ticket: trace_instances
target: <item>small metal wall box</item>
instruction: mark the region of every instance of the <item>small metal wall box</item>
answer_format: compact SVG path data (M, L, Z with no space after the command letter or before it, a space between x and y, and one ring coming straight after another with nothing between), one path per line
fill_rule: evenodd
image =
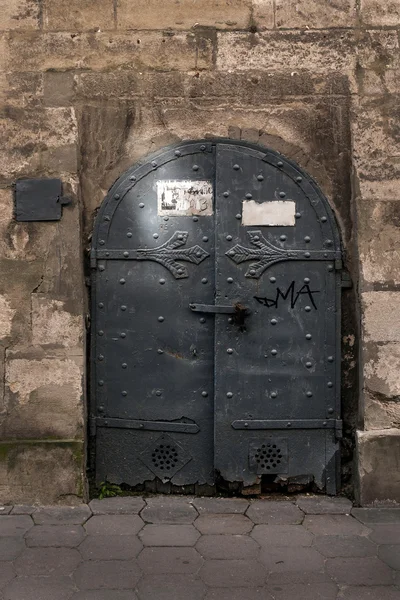
M41 179L21 179L16 182L15 200L16 204L15 214L16 220L20 222L39 221L56 221L61 219L62 213L62 206L67 205L71 203L71 199L62 195L62 180L53 178Z

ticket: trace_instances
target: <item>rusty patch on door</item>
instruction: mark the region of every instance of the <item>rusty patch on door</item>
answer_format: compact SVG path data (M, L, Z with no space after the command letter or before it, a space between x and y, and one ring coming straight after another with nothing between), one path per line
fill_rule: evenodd
M205 180L194 181L190 180L161 180L156 182L157 188L158 214L172 216L190 216L194 215L205 216L209 216L213 214L213 181Z

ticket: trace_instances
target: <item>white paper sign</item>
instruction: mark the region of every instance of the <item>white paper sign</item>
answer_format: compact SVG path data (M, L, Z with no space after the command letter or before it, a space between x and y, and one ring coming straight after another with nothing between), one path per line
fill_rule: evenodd
M296 209L295 202L290 200L278 201L267 201L260 203L253 200L243 201L242 208L242 225L247 226L295 226L295 213Z
M179 216L189 216L193 215L208 216L213 214L213 185L212 181L205 180L201 181L180 180L162 180L157 182L158 215Z

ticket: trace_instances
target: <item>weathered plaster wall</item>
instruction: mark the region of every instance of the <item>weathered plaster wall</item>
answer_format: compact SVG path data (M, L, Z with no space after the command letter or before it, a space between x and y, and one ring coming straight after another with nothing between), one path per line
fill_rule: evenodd
M342 229L348 267L357 287L345 294L343 336L344 375L343 384L347 436L344 447L346 469L350 470L351 436L355 427L369 431L359 435L358 490L362 503L400 498L400 484L392 481L400 462L399 341L399 195L400 184L398 107L400 2L371 0L341 0L333 3L319 0L141 0L10 0L3 2L0 39L0 91L2 143L0 147L0 333L5 384L0 401L0 482L0 500L73 501L83 490L84 322L83 248L89 245L94 214L113 181L133 162L148 153L177 140L210 136L239 137L280 150L311 173L330 199ZM12 187L18 177L57 176L74 199L59 223L17 224L13 219ZM353 306L361 297L362 343L358 353ZM378 445L386 454L385 470L373 467ZM359 393L362 401L360 415L354 416ZM358 363L362 374L359 391L356 375Z

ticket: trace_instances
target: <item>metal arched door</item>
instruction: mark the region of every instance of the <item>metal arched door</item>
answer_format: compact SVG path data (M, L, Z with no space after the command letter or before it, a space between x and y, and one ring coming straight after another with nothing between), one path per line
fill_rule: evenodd
M328 493L336 492L339 466L340 410L340 285L341 251L338 231L328 203L313 181L291 162L273 152L247 144L218 140L185 143L165 150L133 168L116 182L98 213L91 258L93 271L92 381L91 430L95 438L96 480L136 485L155 478L177 485L214 483L216 476L250 486L262 475L275 475L285 478L307 476Z

